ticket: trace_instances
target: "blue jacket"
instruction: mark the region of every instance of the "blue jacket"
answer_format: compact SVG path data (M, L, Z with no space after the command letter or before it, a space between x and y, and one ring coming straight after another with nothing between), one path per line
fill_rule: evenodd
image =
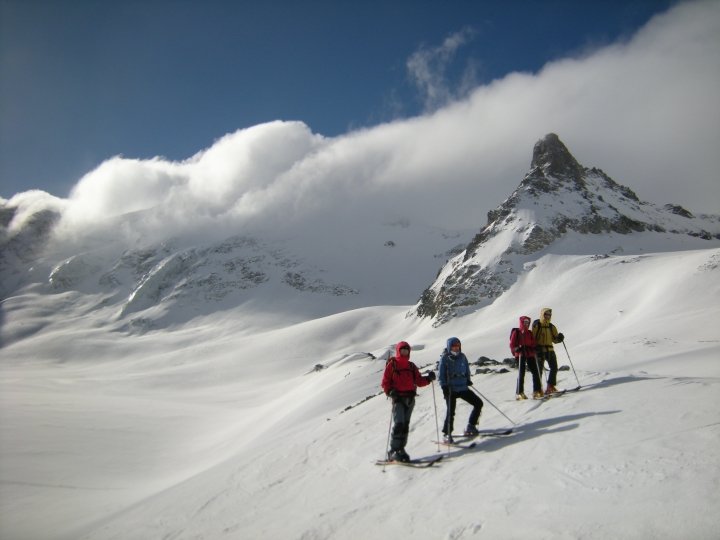
M452 392L460 392L468 390L469 383L471 384L469 363L464 353L460 352L454 356L450 351L451 344L456 341L459 342L458 338L449 338L447 341L447 347L443 352L439 361L438 374L438 380L441 387L449 387Z

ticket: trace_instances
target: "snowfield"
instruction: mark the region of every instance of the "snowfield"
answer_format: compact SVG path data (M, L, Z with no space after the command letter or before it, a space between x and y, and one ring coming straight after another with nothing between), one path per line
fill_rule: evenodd
M406 316L411 306L368 307L285 325L280 321L258 330L255 313L246 309L227 310L139 336L113 330L90 305L95 299L72 293L37 296L30 289L3 302L0 357L0 538L10 540L147 539L347 539L370 538L465 539L716 539L720 528L720 362L720 248L706 249L607 256L546 255L493 304L434 329L429 321ZM378 388L385 359L396 340L408 340L413 346L412 359L423 369L433 369L447 337L459 336L470 362L482 355L499 360L508 357L507 336L521 314L536 318L545 305L554 308L553 321L566 336L566 347L555 346L561 366L558 387L582 389L545 402L514 402L515 372L474 375L474 386L486 399L479 428L515 428L510 436L480 439L475 449L444 449L433 443L445 409L437 383L419 390L407 449L412 457L446 456L429 470L375 465L386 449L391 404ZM456 426L463 427L470 407L459 401Z

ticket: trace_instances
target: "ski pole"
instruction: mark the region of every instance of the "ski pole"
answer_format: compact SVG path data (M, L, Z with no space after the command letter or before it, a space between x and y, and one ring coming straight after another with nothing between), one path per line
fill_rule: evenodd
M520 394L521 383L521 379L525 378L524 377L524 373L522 378L521 376L522 370L522 363L524 359L525 361L524 355L521 350L521 354L518 357L518 376L516 384L516 395ZM524 385L524 379L523 381L523 387Z
M438 443L438 452L442 451L441 450L440 444L439 429L439 424L437 408L436 399L436 395L434 382L435 381L431 382L432 388L435 417L436 425L436 435Z
M444 429L446 433L452 441L452 433L454 425L454 419L455 411L449 366L449 362L446 366L447 387L446 418L444 424Z
M386 444L386 448L384 460L387 461L389 457L390 441L390 437L393 417L394 401L390 411L390 417L388 427L388 432ZM383 465L383 473L385 469L385 465Z
M545 362L545 353L544 351L540 351L538 346L538 350L536 352L536 361L538 369L538 373L541 380L542 381Z
M540 390L542 393L542 379L540 374L540 370L538 366L537 356L535 356L533 360L534 360L534 362L536 369L540 386Z
M567 355L575 376L578 384L578 388L582 387L581 386L580 382L578 377L571 359L567 348L565 344L564 339L562 343Z
M486 400L489 403L499 412L514 425L518 424L511 419L504 413L491 401L476 389L472 386L469 386L470 390L471 389L482 398Z

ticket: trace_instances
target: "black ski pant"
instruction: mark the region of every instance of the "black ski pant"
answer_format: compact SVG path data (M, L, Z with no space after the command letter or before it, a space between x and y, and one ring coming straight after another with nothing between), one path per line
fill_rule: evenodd
M533 392L542 392L542 384L537 359L534 357L530 357L520 356L519 361L519 370L516 390L516 394L524 393L524 381L526 372L526 368L529 369L532 375L533 387Z
M459 398L470 404L473 408L469 416L468 425L477 426L483 405L482 399L475 393L468 389L461 391L454 391L447 388L449 387L443 387L443 393L447 407L447 412L442 431L445 434L452 434L454 423L454 419L457 399Z
M407 443L411 416L415 403L415 397L398 397L393 400L392 416L393 422L393 426L390 447L391 451L403 450Z
M547 380L547 385L556 386L557 382L557 377L558 367L557 358L554 350L543 347L538 347L537 356L539 366L539 370L541 378L544 365L544 361L548 363L549 369Z

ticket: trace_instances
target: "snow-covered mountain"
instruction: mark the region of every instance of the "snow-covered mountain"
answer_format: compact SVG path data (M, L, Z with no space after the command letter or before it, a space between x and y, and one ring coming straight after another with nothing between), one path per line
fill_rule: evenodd
M434 283L425 291L413 312L422 317L431 317L437 325L489 304L505 292L532 266L532 262L547 253L608 255L615 254L702 248L717 244L720 234L720 216L695 216L689 211L676 205L668 204L661 208L640 200L632 190L617 183L601 170L580 165L556 134L550 133L535 144L530 170L515 191L499 206L488 214L487 224L470 242L463 251L451 259L440 271Z
M365 306L388 304L407 304L430 280L439 263L466 243L470 236L470 231L448 231L400 218L395 221L361 223L356 227L343 225L318 231L294 231L290 236L267 230L254 234L217 235L221 240L172 237L157 243L138 241L131 246L104 233L99 240L89 234L72 244L72 252L56 238L54 228L61 220L61 211L44 209L21 221L21 226L9 227L18 209L6 205L2 210L0 228L0 298L7 299L30 291L34 294L59 296L66 294L94 297L94 308L102 312L102 320L114 329L136 333L188 322L194 318L219 311L241 309L283 314L284 320L326 315ZM121 229L139 217L135 214L117 217L113 226Z

